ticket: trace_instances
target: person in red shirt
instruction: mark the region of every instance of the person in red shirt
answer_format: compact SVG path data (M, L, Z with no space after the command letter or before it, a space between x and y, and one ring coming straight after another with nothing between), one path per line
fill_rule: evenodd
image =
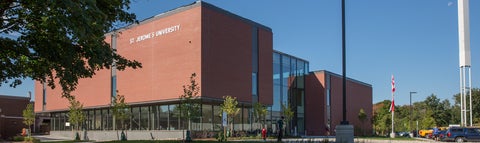
M261 134L262 132L262 137L265 142L266 140L266 134L267 132L265 128L263 128Z

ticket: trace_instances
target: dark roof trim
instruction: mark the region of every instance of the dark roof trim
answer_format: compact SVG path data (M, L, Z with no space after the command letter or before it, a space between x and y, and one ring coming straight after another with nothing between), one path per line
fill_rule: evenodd
M316 70L318 71L313 71L310 73L320 73L325 72L323 73L327 74L341 78L343 78L343 76L326 70ZM372 85L361 81L357 80L347 77L347 80L353 82L367 86L372 87Z
M225 14L232 17L237 18L256 27L259 27L270 32L272 32L272 29L266 26L256 22L249 19L245 18L233 13L218 7L203 1L198 1L195 3L199 3L203 6L210 9L215 10L218 12Z
M133 24L114 30L115 32L119 32L125 30L126 30L132 27L146 23L163 18L172 15L191 9L195 7L202 6L233 17L237 18L254 26L263 28L264 29L271 32L273 30L272 29L268 27L248 19L240 16L208 3L200 0L196 1L196 2L186 5L167 11L145 19L140 21L138 24ZM105 35L110 35L114 31L108 33Z
M9 95L0 95L0 98L9 99L13 99L26 100L30 100L30 97L15 96Z

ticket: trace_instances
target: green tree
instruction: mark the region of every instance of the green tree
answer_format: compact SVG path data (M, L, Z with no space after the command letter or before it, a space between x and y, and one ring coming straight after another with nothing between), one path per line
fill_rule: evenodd
M258 102L253 105L254 116L256 121L261 123L263 126L265 123L265 116L267 115L267 111L268 111L266 106L263 105L259 102Z
M183 94L179 96L181 104L179 104L178 108L180 111L181 117L187 119L188 123L188 128L186 141L191 141L190 135L191 125L192 120L199 119L201 116L201 102L199 98L200 87L199 87L198 83L195 82L196 75L194 72L190 77L190 84L188 85L184 85L183 88Z
M460 101L459 99L457 103L456 97L457 98L458 96L458 99L460 98L459 94L457 94L453 96L454 103L450 109L451 116L450 121L451 124L460 124L461 120L461 114Z
M284 121L286 124L285 126L289 128L285 130L286 132L287 133L291 133L289 132L291 127L289 126L291 125L290 122L293 118L294 117L294 113L295 113L289 105L285 106L286 105L282 104L282 113L285 118Z
M116 122L117 120L120 121L120 128L122 131L120 140L127 140L125 135L124 130L126 129L125 124L126 126L125 121L130 118L131 114L130 113L128 104L125 103L125 96L121 94L120 95L118 90L115 92L117 93L115 98L114 96L113 104L112 102L111 106L113 113L113 122L114 120L113 127L115 131L117 126Z
M362 107L359 111L358 115L358 119L362 122L363 125L367 119L367 116L363 108ZM363 135L365 135L365 129L363 129Z
M24 109L23 111L23 123L27 126L28 126L29 130L28 128L28 137L32 136L31 135L31 126L34 124L35 118L34 108L32 103L31 103L27 104L25 111Z
M437 113L439 114L438 117L440 119L436 120L437 124L438 125L444 127L448 126L449 124L453 124L452 120L452 114L451 110L453 107L451 105L449 100L445 99L440 104L439 110L442 111Z
M238 106L238 102L236 97L227 96L223 96L224 100L222 104L221 105L221 109L222 111L227 113L228 121L229 124L230 122L230 132L233 133L233 120L235 116L237 116L240 110L241 109L236 106Z
M95 0L67 1L3 0L0 4L0 10L2 22L0 22L0 34L5 36L0 36L0 69L2 73L0 76L0 85L10 83L9 85L13 87L20 84L22 79L29 77L47 84L54 89L57 82L62 88L63 92L62 97L72 96L70 94L76 87L80 78L90 78L100 69L111 68L115 61L116 69L123 70L128 67L134 68L141 68L140 62L129 60L116 53L105 40L105 34L114 30L116 26L137 23L135 14L128 12L130 0L93 1Z
M74 96L70 96L68 99L70 104L69 107L69 111L68 115L69 115L68 121L75 127L72 127L72 132L74 129L75 128L77 132L75 134L75 140L80 140L79 136L78 135L78 130L80 130L81 125L84 121L86 117L83 111L83 104L76 100Z
M391 114L389 111L389 109L391 102L390 100L384 100L373 105L379 108L374 112L373 120L374 128L377 134L384 135L386 135L391 128Z
M446 112L441 110L440 99L435 96L437 95L432 94L426 98L424 102L425 102L427 109L432 112L431 116L435 121L436 124L440 124L437 126L443 126L442 123L444 122L440 121L444 119L441 119L440 114L442 114L442 112ZM433 125L436 126L438 125Z
M475 124L479 124L480 122L480 100L480 89L478 88L472 88L472 108L473 112L472 113L473 123ZM453 118L457 120L455 123L460 123L460 94L455 94L457 95L454 95L455 104L453 108L455 108L457 109L455 113L458 113L453 115L451 116L456 116L456 118ZM468 102L469 96L467 96L467 105L466 103L467 111L470 107L470 103ZM469 114L468 112L467 118L469 118Z
M427 110L425 116L424 114L424 118L422 118L420 125L420 129L427 129L435 127L437 123L436 124L435 120L432 115L433 115L433 112L429 110Z

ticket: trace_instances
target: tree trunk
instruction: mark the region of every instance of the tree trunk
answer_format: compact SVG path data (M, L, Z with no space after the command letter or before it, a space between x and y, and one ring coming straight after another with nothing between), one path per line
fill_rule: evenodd
M29 125L29 129L27 133L29 138L30 136L31 138L31 125Z
M191 119L189 119L188 122L188 129L190 132L191 128Z

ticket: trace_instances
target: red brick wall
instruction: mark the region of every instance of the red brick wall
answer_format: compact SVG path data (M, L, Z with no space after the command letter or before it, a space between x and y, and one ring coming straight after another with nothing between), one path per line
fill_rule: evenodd
M325 128L327 120L326 103L325 99L326 93L325 89L326 87L326 74L330 75L331 113L331 126L330 130L332 134L335 128L343 119L343 107L342 103L343 101L342 76L328 72L320 71L309 75L306 80L306 129L315 133L317 133L317 129L320 129L320 134L314 134L317 135L326 135ZM347 121L356 128L361 128L368 135L370 135L372 130L372 125L370 121L372 117L372 87L352 80L347 80L347 117ZM358 118L359 110L363 108L367 116L366 122L361 122ZM354 135L361 135L361 131L357 129ZM320 105L315 105L319 102L324 102Z
M117 88L120 94L124 95L128 103L151 102L163 100L176 100L183 92L182 86L189 84L189 78L192 73L198 74L196 80L201 88L201 96L221 99L226 95L237 96L239 101L251 102L252 58L252 25L237 17L215 9L195 5L188 8L162 15L158 18L150 19L140 24L124 29L118 33L117 44L117 50L119 54L130 60L136 60L142 63L143 68L135 70L128 68L124 71L117 71ZM84 108L101 107L109 106L111 93L111 70L102 70L97 72L93 78L80 80L77 90L73 94L84 104ZM268 104L272 103L272 32L259 28L260 78L260 100ZM58 86L54 91L47 86L47 105L45 111L66 110L68 106L67 100L61 97L61 90ZM172 26L180 26L175 31L165 34L137 41L138 36L147 35ZM36 112L42 112L42 85L36 81L35 88L36 100L39 104L34 107ZM105 41L111 43L111 35L107 34Z
M360 128L368 130L364 133L371 135L372 125L370 121L372 117L372 90L371 86L368 86L357 83L347 79L347 98L346 102L347 112L347 121L356 128L360 127ZM332 105L331 109L332 117L332 122L331 126L333 130L337 124L338 126L343 119L343 107L342 77L333 75L329 77L331 77L331 99ZM358 118L358 114L360 109L363 108L367 116L366 122L362 123ZM357 128L355 135L361 135Z
M134 70L129 68L124 71L117 71L117 88L120 94L125 95L126 101L131 103L136 102L151 101L169 99L177 99L183 92L182 86L189 83L189 78L192 73L197 73L197 82L201 85L200 58L200 7L196 7L183 12L168 16L130 28L120 32L117 41L117 50L119 54L131 60L136 60L142 63L143 68ZM110 104L111 88L111 70L97 71L96 75L89 79L80 79L78 89L72 95L78 95L77 99L83 103L85 108L97 106L107 106ZM46 111L67 109L68 105L67 99L61 98L61 89L57 87L54 91L47 87L47 104ZM181 26L178 30L173 32L138 42L130 43L132 37L135 41L138 36L164 29L176 25ZM36 101L42 103L42 86L38 81L35 85ZM34 110L38 112L42 110L42 104L37 104ZM110 35L106 35L106 40L109 44L111 41Z
M0 110L1 108L0 117L0 139L7 139L16 135L17 134L21 133L23 127L24 128L29 128L24 124L23 123L23 110L25 110L28 103L29 104L30 103L30 99L28 98L12 96L0 96Z
M220 99L224 96L228 95L236 97L239 102L251 102L252 100L252 47L252 25L234 16L218 12L218 10L214 10L207 8L203 8L202 11L202 43L202 83L204 83L202 87L203 91L201 96ZM259 30L260 67L259 72L261 80L265 80L260 83L259 91L262 102L271 103L272 97L272 84L273 80L272 73L272 39L271 32L267 32L263 30ZM266 98L270 95L270 99Z
M273 32L262 29L259 28L259 62L259 99L260 103L268 105L272 105L273 103L273 40L272 33Z
M182 86L189 84L189 78L193 72L197 74L196 82L202 85L202 74L200 69L201 65L200 53L201 49L201 27L200 7L194 7L194 8L145 23L141 25L129 28L128 30L123 31L118 40L118 52L123 56L129 59L136 60L142 63L143 68L135 70L129 69L123 71L117 72L117 87L120 93L125 96L127 102L138 102L171 99L178 99L183 92ZM173 32L130 44L130 38L136 38L141 35L171 27L178 25L181 27Z
M325 80L325 75L321 74L308 74L305 79L305 115L305 128L307 131L307 135L326 135L325 126L326 128L326 113L325 88L324 83L320 82Z

